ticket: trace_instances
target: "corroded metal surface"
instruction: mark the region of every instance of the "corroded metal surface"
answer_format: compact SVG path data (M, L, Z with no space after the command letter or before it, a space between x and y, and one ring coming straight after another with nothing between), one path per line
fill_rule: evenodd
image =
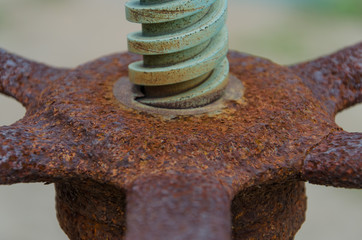
M290 67L280 66L268 60L231 51L228 56L231 74L243 82L245 89L243 102L229 100L217 114L202 114L169 118L159 115L131 109L121 104L113 94L113 86L119 79L128 75L128 64L140 58L131 54L118 54L105 57L69 70L55 69L20 58L4 51L0 52L0 91L14 97L27 107L26 117L14 124L0 128L0 184L41 181L56 182L58 216L61 225L71 239L170 239L170 233L173 239L264 239L291 239L304 221L305 195L302 181L345 187L361 188L361 133L345 133L333 120L336 112L361 101L361 57L362 42L336 54L307 63Z
M313 183L340 187L353 188L360 188L362 185L362 151L362 133L355 133L333 132L311 150L305 160L304 164L303 177Z
M129 80L139 86L143 96L138 97L138 101L144 104L161 108L178 109L194 108L204 106L220 98L223 93L228 81L229 65L226 56L228 49L228 33L225 24L227 12L227 0L170 1L166 0L133 0L126 3L126 15L128 20L137 23L142 23L142 31L128 34L128 48L130 52L143 55L143 60L129 64Z
M232 232L232 239L290 239L294 236L301 225L305 221L306 200L304 183L297 181L287 181L282 183L264 184L255 186L238 193L234 199L231 206L233 227Z

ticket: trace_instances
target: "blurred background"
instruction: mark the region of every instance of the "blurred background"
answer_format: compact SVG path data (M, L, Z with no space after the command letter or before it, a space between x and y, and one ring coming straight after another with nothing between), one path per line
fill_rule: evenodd
M140 29L139 25L126 22L124 14L124 0L0 0L0 47L25 57L59 67L73 67L104 55L116 52L126 51L126 34ZM292 0L229 0L229 14L228 23L230 34L230 48L236 50L262 56L280 64L291 64L312 59L330 53L347 46L362 41L362 0L306 0L302 1ZM54 192L53 185L34 184L18 184L11 186L0 186L0 240L66 240L66 236L59 227L56 218L54 206ZM307 184L308 206L307 219L295 239L300 240L358 240L362 239L362 191L331 188ZM25 109L14 100L0 94L0 125L9 125L21 118L25 113ZM362 104L338 114L336 122L347 131L362 131Z

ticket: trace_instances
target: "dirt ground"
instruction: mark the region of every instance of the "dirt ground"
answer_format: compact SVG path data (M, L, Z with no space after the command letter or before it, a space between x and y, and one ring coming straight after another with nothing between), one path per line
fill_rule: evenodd
M123 0L0 0L0 47L31 59L57 66L73 67L103 55L126 50L126 34L141 28L137 25L125 21ZM234 0L230 0L228 24L230 33L230 48L271 59L280 64L289 64L303 61L327 54L349 45L362 41L362 18L326 15L280 6L244 3ZM0 239L9 240L63 240L68 239L58 226L55 214L54 203L54 190L52 185L32 184L20 184L12 186L0 186ZM341 240L360 240L362 235L362 191L339 189L307 185L308 199L307 221L295 238L299 240ZM9 125L22 117L25 111L19 103L0 94L0 125ZM338 115L337 121L346 131L362 131L362 104Z

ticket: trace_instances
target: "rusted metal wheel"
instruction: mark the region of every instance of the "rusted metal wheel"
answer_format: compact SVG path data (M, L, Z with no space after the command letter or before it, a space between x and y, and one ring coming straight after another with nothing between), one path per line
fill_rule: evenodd
M362 133L346 133L334 123L334 117L337 112L362 101L362 42L331 55L313 61L292 66L280 66L268 60L235 52L228 53L231 75L244 83L244 95L241 101L221 99L224 107L213 113L167 117L126 107L113 94L114 85L119 79L128 75L128 64L140 58L128 53L111 55L83 65L75 69L56 69L18 57L3 50L0 51L0 92L16 98L27 108L26 117L12 125L0 128L0 184L12 184L22 182L54 182L56 186L58 218L61 226L71 239L292 239L304 220L306 201L303 181L338 187L362 188Z

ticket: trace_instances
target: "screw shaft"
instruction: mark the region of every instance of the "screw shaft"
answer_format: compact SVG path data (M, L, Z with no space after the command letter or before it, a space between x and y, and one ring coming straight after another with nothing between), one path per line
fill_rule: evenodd
M154 107L170 108L191 108L203 106L218 99L227 85L229 68L226 56L228 49L228 34L225 24L227 9L227 0L178 0L174 1L160 0L132 0L126 3L126 16L129 21L142 24L142 32L128 34L128 48L130 52L143 55L143 61L136 62L129 65L129 77L131 82L140 86L145 96L137 100L143 103Z

